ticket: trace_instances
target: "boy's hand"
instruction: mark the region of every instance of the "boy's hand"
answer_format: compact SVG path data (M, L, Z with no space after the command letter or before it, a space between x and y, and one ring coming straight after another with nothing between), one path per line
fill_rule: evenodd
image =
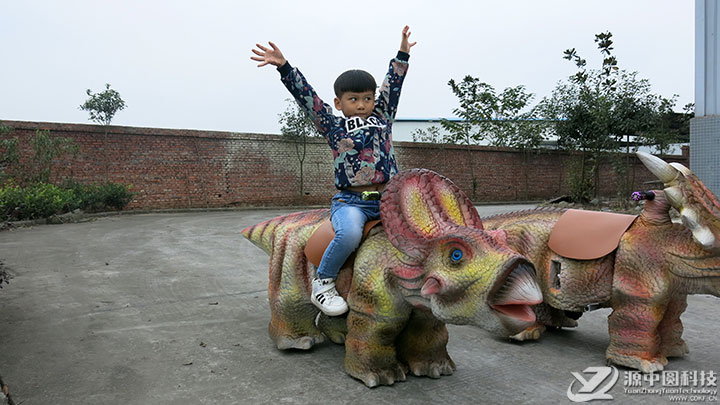
M409 31L409 26L405 26L402 31L402 38L400 47L400 51L407 53L409 53L411 47L415 45L418 42L414 42L410 43L409 41L409 37L411 34Z
M283 55L279 49L273 42L269 42L271 49L257 43L256 45L258 49L252 49L252 52L259 56L250 58L255 61L262 62L257 66L260 67L270 64L279 67L283 65L287 62Z

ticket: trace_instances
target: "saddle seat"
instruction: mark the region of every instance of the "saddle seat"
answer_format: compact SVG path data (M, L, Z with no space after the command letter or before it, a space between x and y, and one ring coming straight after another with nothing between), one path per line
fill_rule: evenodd
M608 255L618 247L621 237L632 224L638 215L632 215L593 211L567 209L561 216L552 230L548 244L551 250L563 257L580 260L592 260Z

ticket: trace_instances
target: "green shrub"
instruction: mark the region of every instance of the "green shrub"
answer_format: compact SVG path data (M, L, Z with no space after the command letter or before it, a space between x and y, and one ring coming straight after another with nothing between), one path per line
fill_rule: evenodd
M83 184L73 181L66 181L62 187L73 191L77 200L76 206L72 209L79 208L88 211L99 211L109 209L115 209L119 210L125 207L132 199L134 194L128 190L132 186L109 182L102 184Z
M76 198L73 191L60 188L54 185L45 183L37 183L26 187L22 187L12 184L7 185L0 188L0 212L5 219L33 219L46 217L69 210L76 202Z
M62 188L72 190L76 198L75 202L71 209L80 209L88 211L94 211L102 209L102 200L94 185L87 185L72 181L67 181L62 184Z
M123 185L109 182L98 185L86 185L71 181L64 183L61 187L45 183L36 183L23 188L11 182L0 187L0 211L1 219L12 220L17 220L43 218L62 213L72 211L78 208L88 211L100 211L110 209L123 209L131 200L134 194L129 191L130 185Z
M124 185L116 183L107 182L107 183L98 187L98 191L105 206L109 208L120 209L124 208L132 199L134 195L130 190L131 185Z

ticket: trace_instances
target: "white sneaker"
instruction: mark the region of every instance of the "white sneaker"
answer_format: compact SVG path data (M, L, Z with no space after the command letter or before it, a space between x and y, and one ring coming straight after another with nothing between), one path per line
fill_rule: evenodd
M328 316L338 316L348 311L348 307L345 301L338 293L335 287L335 280L331 278L322 279L314 278L312 282L312 290L311 299L312 303Z

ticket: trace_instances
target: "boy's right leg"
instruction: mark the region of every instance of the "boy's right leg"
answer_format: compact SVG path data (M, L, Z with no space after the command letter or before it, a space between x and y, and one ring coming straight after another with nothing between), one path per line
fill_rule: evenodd
M313 279L311 301L326 314L332 316L341 315L348 310L347 303L337 292L334 282L341 267L347 259L359 245L362 238L363 227L366 221L366 216L360 208L340 202L334 208L331 219L335 232L335 236L324 253L317 271L317 277Z

